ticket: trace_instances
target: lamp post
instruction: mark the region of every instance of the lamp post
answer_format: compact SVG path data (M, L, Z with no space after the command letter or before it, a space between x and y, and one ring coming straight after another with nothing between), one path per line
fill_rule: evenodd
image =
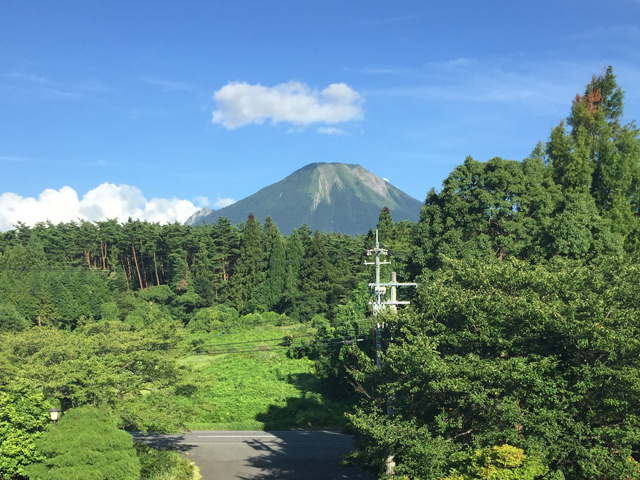
M62 410L54 408L48 410L51 419L53 423L54 428L56 428L56 424Z

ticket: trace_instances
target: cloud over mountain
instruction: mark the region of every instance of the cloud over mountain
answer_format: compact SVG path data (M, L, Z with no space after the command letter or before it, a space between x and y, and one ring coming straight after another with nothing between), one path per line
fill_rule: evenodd
M14 193L6 192L0 195L0 231L11 229L18 221L31 225L37 222L49 220L54 223L82 220L95 221L116 218L120 221L126 221L129 217L154 222L164 223L177 221L181 223L209 201L204 198L198 198L198 207L190 201L176 198L169 199L159 198L146 199L139 188L123 184L119 185L104 183L84 194L81 201L73 188L66 186L59 190L46 189L36 197L23 197Z
M268 119L273 123L286 122L298 125L317 123L333 124L362 118L361 106L363 101L359 93L343 83L335 83L320 91L311 88L303 83L294 81L270 87L266 87L259 84L253 85L246 83L229 83L213 94L219 108L213 114L213 123L218 123L229 129L252 124L261 124Z

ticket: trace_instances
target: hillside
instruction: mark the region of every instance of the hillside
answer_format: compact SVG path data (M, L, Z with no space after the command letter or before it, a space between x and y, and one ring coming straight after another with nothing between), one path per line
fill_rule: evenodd
M353 235L363 233L376 225L382 207L388 207L395 221L404 220L418 221L422 203L359 165L339 163L314 163L301 168L279 182L266 187L248 197L222 209L197 212L188 219L186 224L213 223L220 217L226 217L234 224L242 222L251 213L262 222L269 214L284 234L290 234L292 230L305 223L313 230L319 230L327 232L340 232Z

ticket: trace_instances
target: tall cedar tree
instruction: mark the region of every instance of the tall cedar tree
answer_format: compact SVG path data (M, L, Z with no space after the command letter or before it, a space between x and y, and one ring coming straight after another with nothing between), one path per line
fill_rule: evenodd
M269 301L268 310L272 310L275 307L280 304L285 290L285 285L287 278L287 264L285 248L283 239L277 227L274 223L268 234L267 242L270 247L269 252L267 278L269 297Z
M594 76L586 88L584 95L576 95L567 124L573 128L568 133L562 123L553 130L547 146L548 163L552 170L554 180L566 190L577 190L590 192L601 215L612 222L612 230L623 235L628 249L634 250L638 241L640 199L640 132L633 122L622 126L620 122L623 112L624 93L618 85L612 67L608 67L605 73L599 76Z
M248 312L250 308L250 303L253 291L264 279L265 265L265 260L259 221L250 213L242 233L241 246L232 281L230 296L234 305L239 312L244 313Z
M286 249L286 276L284 293L280 310L290 316L296 317L294 307L297 303L299 296L300 276L300 272L304 256L304 247L301 238L297 229L294 229L291 235L287 238Z
M394 225L390 210L386 206L381 210L378 221L377 227L379 234L379 241L385 245L390 246L395 239L394 230Z
M335 277L332 266L329 261L327 250L322 238L322 234L317 230L310 239L309 246L305 253L305 257L302 263L301 274L301 283L300 287L301 295L301 300L298 306L298 314L301 319L308 320L317 314L327 314L329 310L327 302L327 298L332 286L332 282Z
M388 249L393 249L395 242L395 237L394 224L390 210L386 207L381 209L377 225L379 243ZM393 265L381 265L381 280L384 282L390 281L391 277L390 273L393 269ZM371 281L374 281L375 277L375 272L373 267L368 269ZM380 256L382 262L390 261L391 259L385 256Z

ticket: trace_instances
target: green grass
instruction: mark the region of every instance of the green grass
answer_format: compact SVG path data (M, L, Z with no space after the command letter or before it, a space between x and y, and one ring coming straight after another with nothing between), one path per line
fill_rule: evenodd
M216 334L195 334L186 341L198 340L202 349L217 353L230 348L241 350L250 349L255 351L248 353L229 353L214 355L192 355L181 359L180 363L192 366L200 387L197 394L184 401L198 412L186 423L190 430L247 430L309 428L340 428L344 421L345 405L331 400L322 394L322 385L314 373L313 362L306 358L294 359L286 357L286 349L276 347L277 342L254 342L261 339L282 338L285 334L304 335L313 332L300 325L284 327L259 327L252 331L224 335ZM222 345L236 342L253 342L235 345Z

